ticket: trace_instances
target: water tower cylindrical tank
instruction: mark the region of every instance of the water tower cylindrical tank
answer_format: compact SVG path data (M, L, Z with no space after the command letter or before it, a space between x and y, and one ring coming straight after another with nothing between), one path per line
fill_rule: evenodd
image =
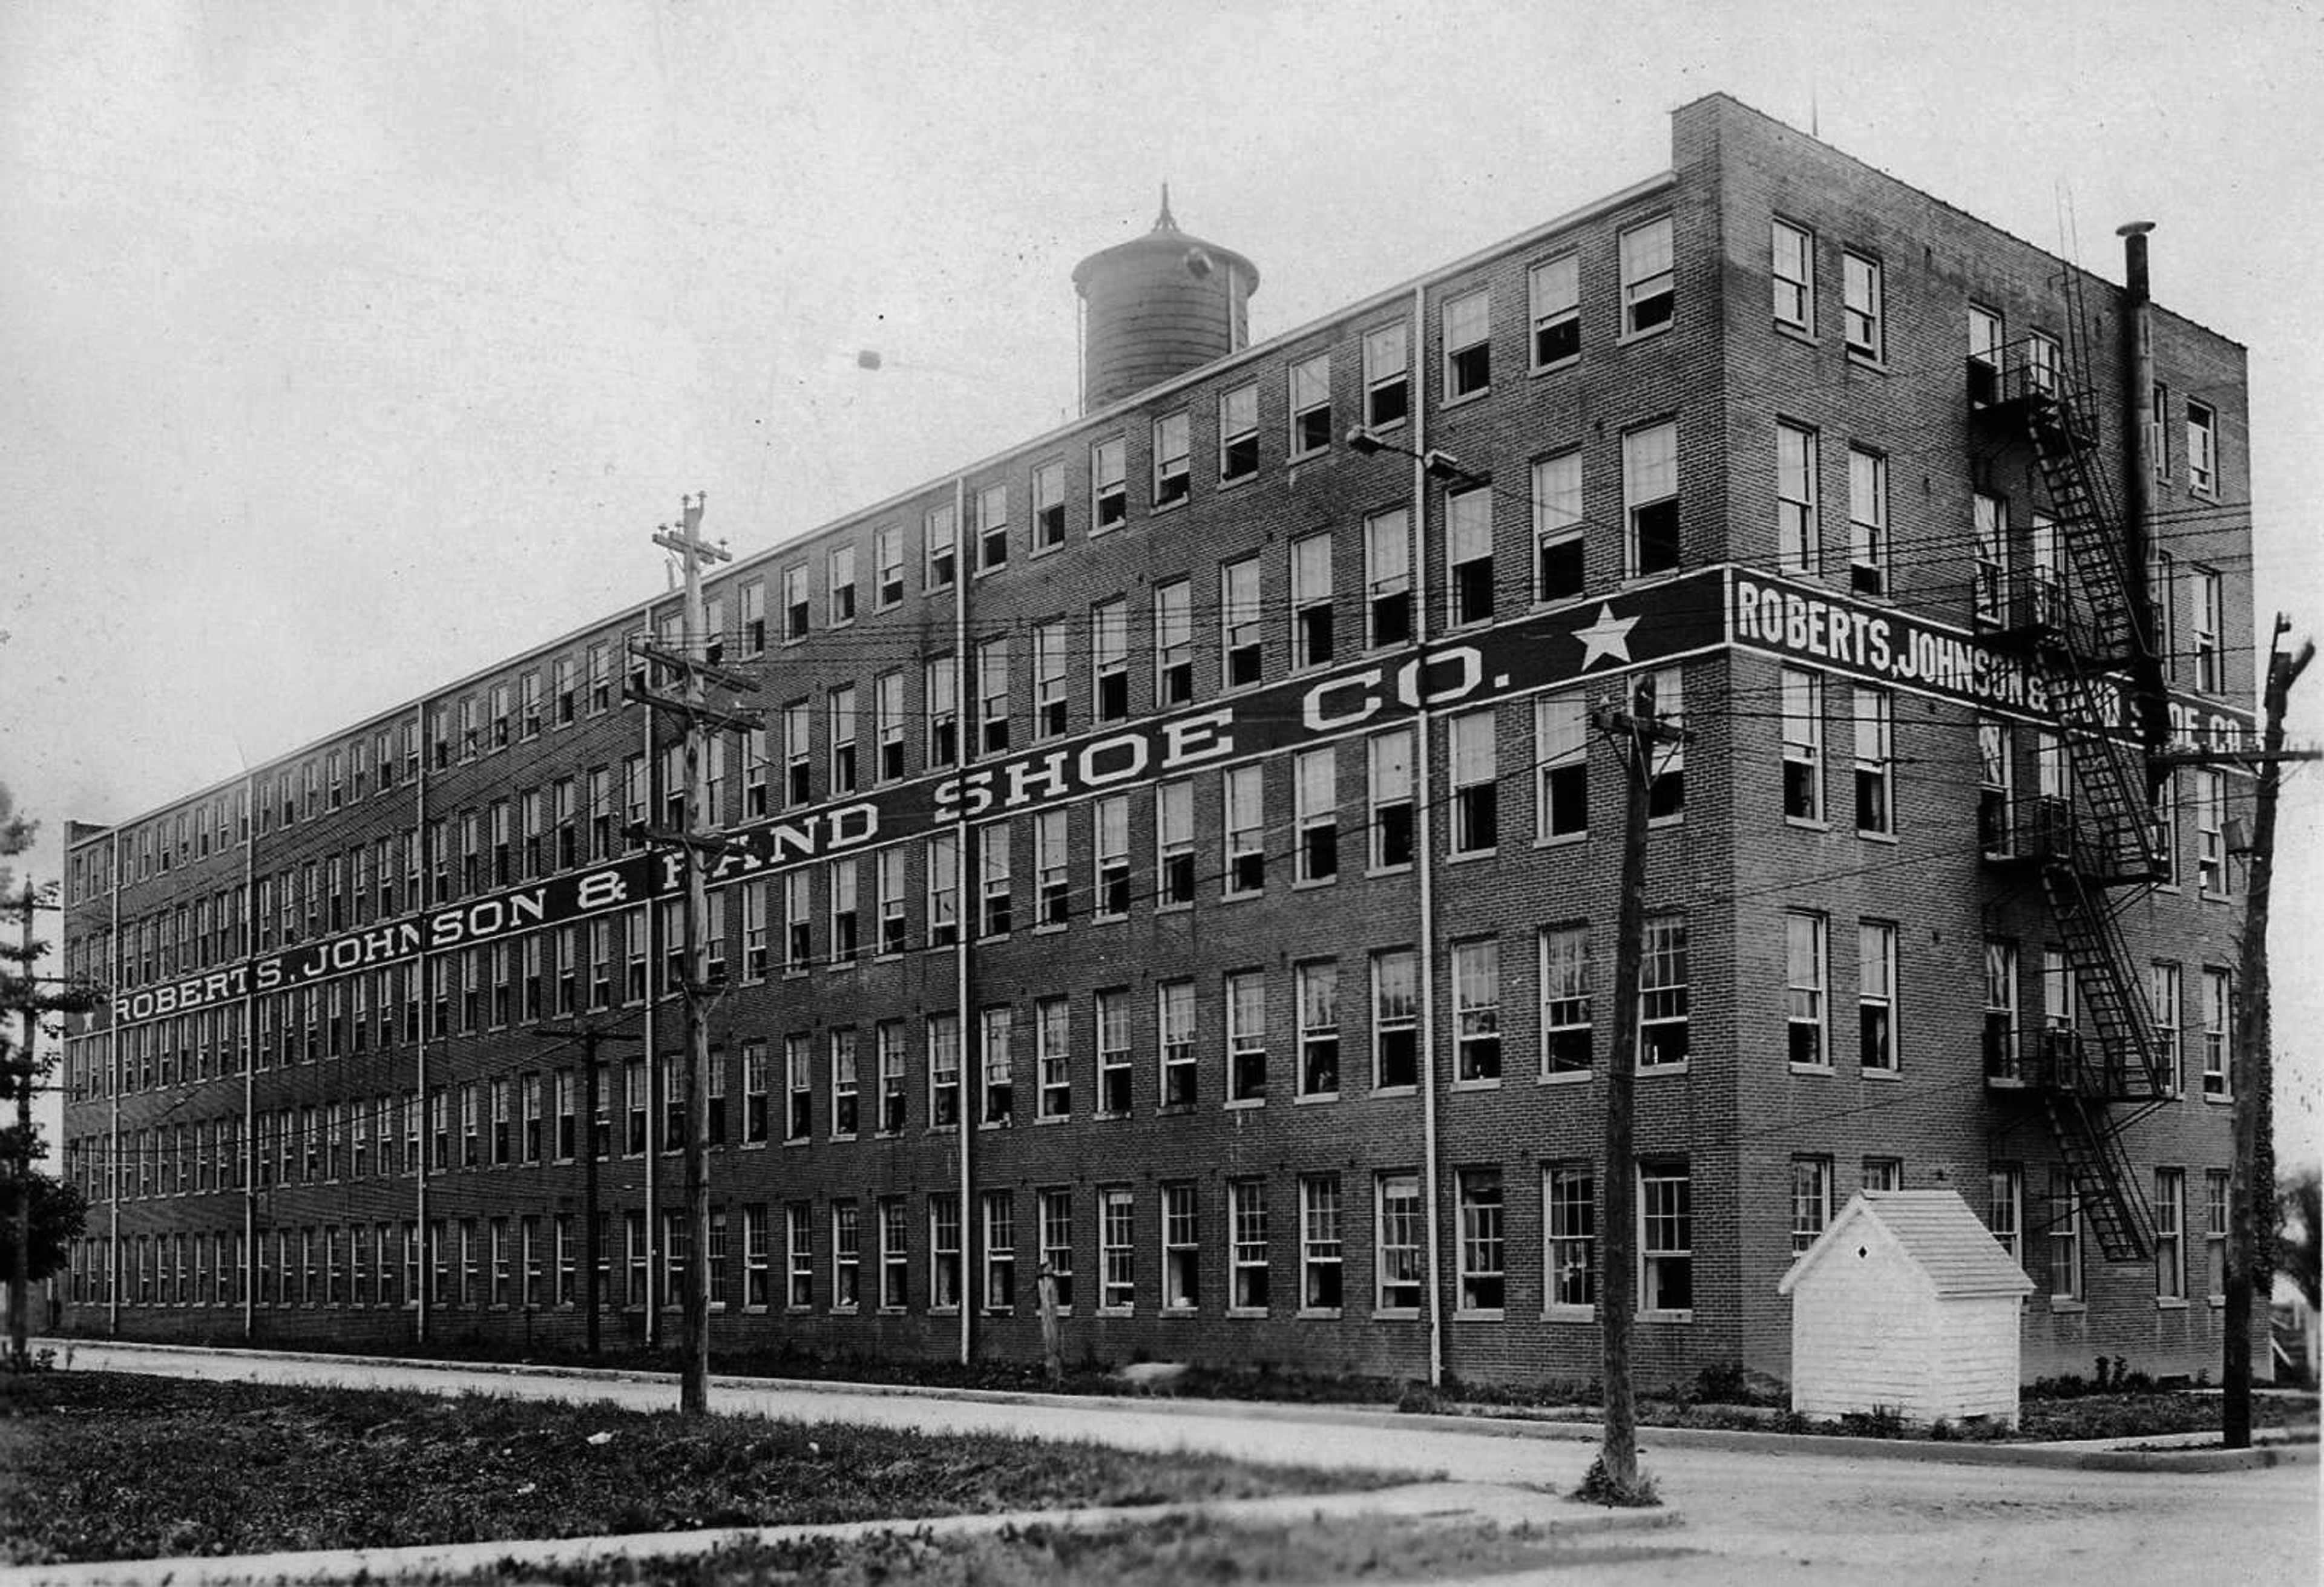
M1150 233L1087 257L1074 271L1073 280L1084 303L1084 411L1093 410L1239 350L1248 342L1248 298L1258 287L1259 272L1246 256L1182 233L1170 215L1166 191L1162 211Z

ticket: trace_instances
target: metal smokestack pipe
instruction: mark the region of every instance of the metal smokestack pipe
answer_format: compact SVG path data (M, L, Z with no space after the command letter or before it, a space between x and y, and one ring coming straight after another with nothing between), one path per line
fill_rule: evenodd
M2131 623L2135 651L2132 676L2139 684L2141 729L2150 755L2166 748L2169 737L2167 702L2160 692L2166 658L2157 655L2158 637L2152 588L2151 518L2156 467L2167 459L2163 416L2154 414L2153 326L2148 240L2154 223L2138 220L2117 228L2125 246L2125 292L2122 338L2126 474L2123 535L2127 587L2132 594ZM2149 766L2150 796L2168 773Z

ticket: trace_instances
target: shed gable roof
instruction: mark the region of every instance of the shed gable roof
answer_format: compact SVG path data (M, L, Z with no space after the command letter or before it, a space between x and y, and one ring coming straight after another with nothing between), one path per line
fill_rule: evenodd
M1777 1292L1786 1295L1832 1252L1859 1241L1858 1224L1870 1223L1925 1274L1939 1298L1993 1295L2022 1296L2033 1292L2034 1282L1955 1190L1861 1191L1780 1280Z

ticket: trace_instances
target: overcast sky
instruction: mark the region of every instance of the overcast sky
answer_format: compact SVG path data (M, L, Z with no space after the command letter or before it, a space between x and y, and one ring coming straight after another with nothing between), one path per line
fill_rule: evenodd
M1263 272L1251 329L1261 339L1667 167L1669 110L1720 88L2009 231L2119 278L2117 223L2153 218L2157 298L2251 348L2252 460L2259 612L2324 634L2324 561L2311 512L2324 498L2324 294L2316 290L2324 30L2312 5L2149 0L2105 5L1443 4L19 4L0 17L0 778L49 826L39 874L53 874L65 817L121 819L651 593L662 572L646 536L687 491L708 491L710 532L752 551L1054 426L1074 406L1074 261L1148 225L1162 179L1186 229L1249 253ZM2324 767L2290 780L2277 940L2279 1050L2298 1078L2282 1105L2300 1151L2315 1157L2324 983L2301 959L2324 930ZM2324 738L2324 666L2295 702L2294 731Z

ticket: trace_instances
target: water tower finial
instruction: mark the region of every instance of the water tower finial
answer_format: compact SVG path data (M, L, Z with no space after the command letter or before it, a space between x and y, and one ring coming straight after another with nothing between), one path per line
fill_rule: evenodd
M1169 200L1167 179L1161 184L1161 202L1160 210L1152 230L1157 233L1178 233L1180 229L1171 212Z

